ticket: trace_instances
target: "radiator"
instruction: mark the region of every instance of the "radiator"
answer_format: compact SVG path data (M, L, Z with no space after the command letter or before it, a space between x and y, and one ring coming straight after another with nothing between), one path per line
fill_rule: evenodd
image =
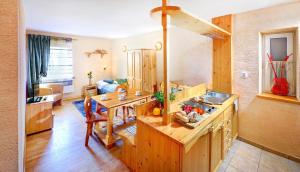
M64 93L70 93L74 92L74 87L73 80L68 80L66 81L62 81L62 82L64 86Z
M64 85L64 89L63 93L70 93L74 92L74 88L73 79L68 79L70 80L54 80L48 81L50 80L41 82L44 83L60 83Z

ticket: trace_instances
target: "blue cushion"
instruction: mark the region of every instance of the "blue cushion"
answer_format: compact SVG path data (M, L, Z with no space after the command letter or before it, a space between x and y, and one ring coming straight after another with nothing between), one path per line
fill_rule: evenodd
M102 80L105 82L109 84L113 84L114 82L114 80Z

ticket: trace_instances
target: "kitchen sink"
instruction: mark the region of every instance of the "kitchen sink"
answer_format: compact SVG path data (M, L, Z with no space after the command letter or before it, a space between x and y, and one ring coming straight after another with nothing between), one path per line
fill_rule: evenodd
M194 100L196 99L191 99L191 100L183 102L183 105L189 105L195 108L196 107L200 108L204 110L206 114L210 114L214 112L216 109L215 107L211 106L208 105L201 102L198 102Z
M212 91L208 91L207 93L201 96L200 95L200 99L202 99L202 102L209 104L217 105L221 105L222 104L228 99L231 97L231 94L224 93Z

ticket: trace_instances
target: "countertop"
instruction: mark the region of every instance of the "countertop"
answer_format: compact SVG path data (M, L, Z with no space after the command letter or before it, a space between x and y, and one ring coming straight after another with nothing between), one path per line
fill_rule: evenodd
M179 123L175 121L173 121L168 125L163 125L162 122L162 116L153 116L151 115L138 117L137 121L145 124L151 127L156 130L172 139L183 146L189 146L189 144L193 143L194 140L199 138L203 132L216 117L218 117L221 112L222 112L234 102L238 97L237 95L233 95L221 105L213 105L218 109L214 112L198 126L196 128L192 129L186 127Z

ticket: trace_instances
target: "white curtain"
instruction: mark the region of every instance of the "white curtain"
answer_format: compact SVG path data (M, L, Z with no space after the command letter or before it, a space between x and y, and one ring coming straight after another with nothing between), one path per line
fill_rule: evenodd
M291 59L286 62L285 67L286 70L283 72L283 76L286 77L289 85L289 96L294 96L296 95L296 91L295 84L296 86L295 80L296 82L295 73L295 62ZM263 92L271 92L271 89L274 83L274 75L271 64L268 62L266 62L264 68L264 75ZM273 61L274 67L278 77L282 76L281 75L281 70L282 64L285 62L281 61Z

